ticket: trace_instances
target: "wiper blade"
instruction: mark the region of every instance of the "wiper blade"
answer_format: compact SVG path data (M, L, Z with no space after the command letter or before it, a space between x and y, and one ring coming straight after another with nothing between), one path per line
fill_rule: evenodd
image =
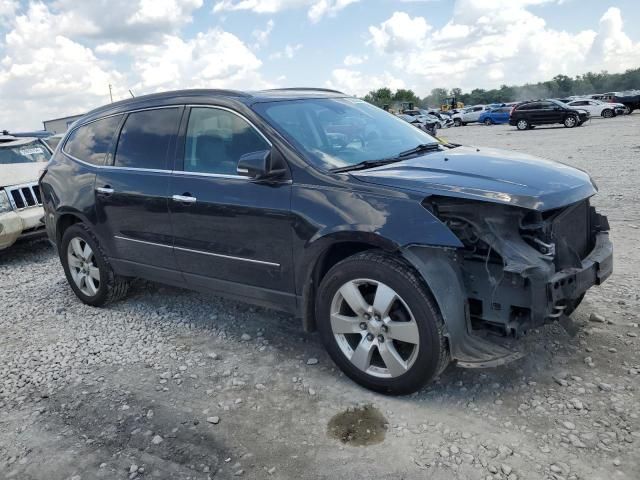
M388 164L393 163L400 161L400 158L392 158L376 160L369 160L363 161L353 165L331 169L331 172L338 173L359 170L371 168L381 166Z
M440 143L434 142L435 143L420 144L413 148L399 153L395 158L400 158L408 156L419 153L425 151L432 151L439 150Z

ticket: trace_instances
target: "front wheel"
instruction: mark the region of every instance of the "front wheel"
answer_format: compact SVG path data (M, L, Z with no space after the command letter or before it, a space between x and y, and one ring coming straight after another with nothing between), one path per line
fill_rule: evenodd
M610 109L606 109L602 111L601 115L605 118L610 118L614 116L614 111Z
M454 126L457 127L461 126L462 125L462 121L460 119L456 118L455 120L454 118Z
M490 126L494 123L491 121L492 120L488 118L484 120L484 124L488 126Z
M521 119L517 121L516 126L518 130L525 130L531 127L528 121L524 119Z
M417 272L399 258L379 252L364 252L345 259L332 267L321 282L316 303L316 315L319 333L328 352L334 361L348 377L367 388L388 394L408 394L416 391L442 371L449 362L448 349L443 333L443 321L435 302Z
M576 117L572 115L570 115L565 118L563 123L566 128L572 128L578 125L578 121Z
M119 276L114 273L95 236L87 226L79 223L69 227L63 234L59 252L61 261L67 280L75 294L82 302L94 306L100 306L123 297L127 292L129 283L126 278Z

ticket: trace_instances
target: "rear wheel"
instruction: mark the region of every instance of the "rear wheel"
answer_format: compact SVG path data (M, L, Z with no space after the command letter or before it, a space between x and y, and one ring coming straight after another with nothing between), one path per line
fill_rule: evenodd
M528 121L524 119L521 119L517 121L516 126L518 130L525 130L531 127Z
M572 128L579 124L577 117L573 115L569 115L564 119L563 123L566 128Z
M443 321L434 300L417 273L400 259L380 252L365 252L348 258L337 264L326 274L319 287L316 310L319 333L328 352L336 364L353 380L369 389L392 394L406 394L416 391L444 369L449 361L448 350L443 333Z
M610 118L614 116L614 111L610 109L606 109L602 111L601 115L605 118Z
M75 294L82 302L94 306L100 306L123 297L127 292L129 283L126 278L116 275L113 271L106 257L103 253L95 236L85 225L79 223L71 226L64 232L60 246L60 257L67 280Z

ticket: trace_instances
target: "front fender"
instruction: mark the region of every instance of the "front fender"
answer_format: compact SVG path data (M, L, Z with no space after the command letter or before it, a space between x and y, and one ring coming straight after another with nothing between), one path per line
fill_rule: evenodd
M296 281L299 293L312 272L317 260L325 250L336 243L347 242L355 242L368 244L375 248L393 251L411 245L428 245L453 248L462 247L460 240L437 218L419 203L421 198L404 194L393 196L387 196L363 190L350 189L321 186L294 186L292 208L296 220L294 246L294 258L296 258Z

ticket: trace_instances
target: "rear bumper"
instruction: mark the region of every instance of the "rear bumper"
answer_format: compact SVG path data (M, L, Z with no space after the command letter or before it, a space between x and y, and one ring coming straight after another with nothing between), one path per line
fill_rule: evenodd
M23 210L7 212L0 214L0 250L8 248L19 239L45 234L44 226L41 220L44 214L42 207L32 207Z

